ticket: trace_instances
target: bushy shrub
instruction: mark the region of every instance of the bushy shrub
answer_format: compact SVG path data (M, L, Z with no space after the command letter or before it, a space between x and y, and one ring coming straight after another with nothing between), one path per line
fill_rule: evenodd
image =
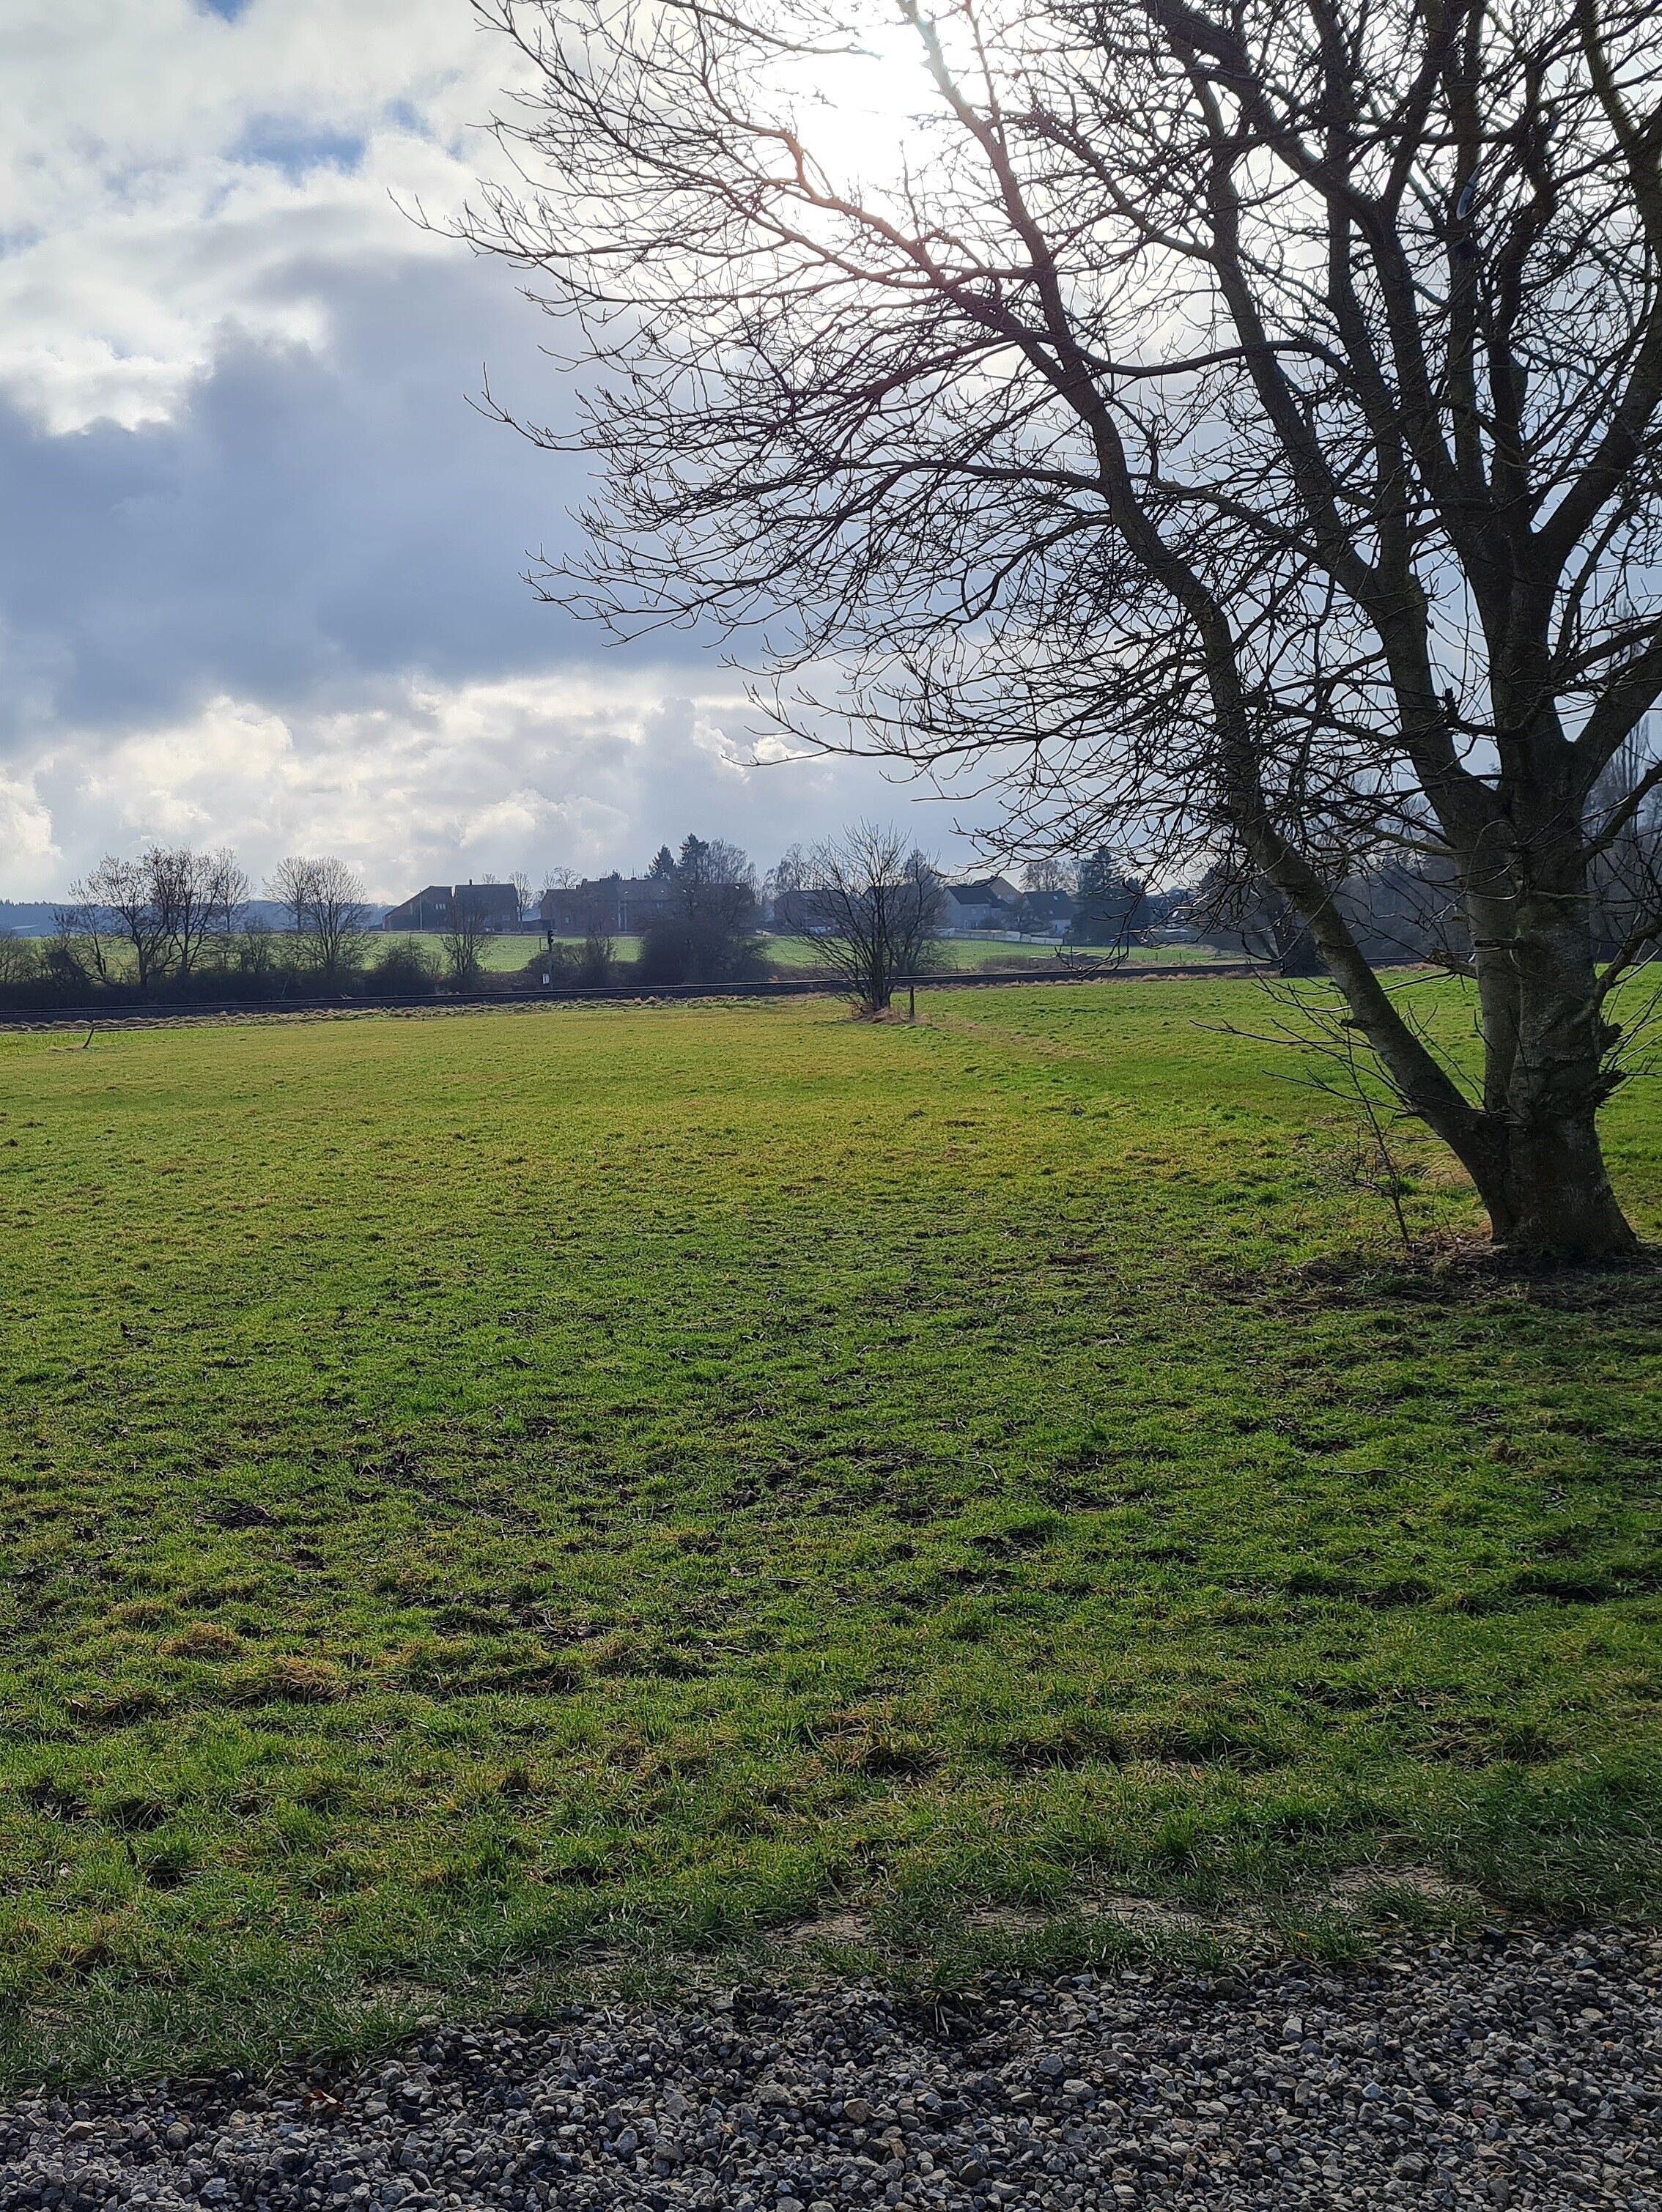
M378 995L417 995L432 992L437 988L439 964L429 951L414 939L406 938L388 943L368 970L367 989Z
M40 986L43 979L41 961L33 943L14 937L0 937L0 1003L13 1005L34 1003Z
M75 1007L93 1003L109 994L88 968L72 941L58 938L40 941L0 937L0 1006L18 1012Z
M758 939L733 932L716 923L672 915L651 924L643 934L635 974L642 983L670 985L740 981L765 973L765 959Z
M613 981L614 948L612 939L593 928L581 943L556 942L537 964L549 975L552 987L582 989L602 988Z

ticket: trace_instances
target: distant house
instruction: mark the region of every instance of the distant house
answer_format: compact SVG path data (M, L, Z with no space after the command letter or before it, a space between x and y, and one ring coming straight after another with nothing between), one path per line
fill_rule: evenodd
M387 909L380 927L387 932L441 932L449 927L452 902L452 889L446 885L429 885L400 905Z
M583 937L592 930L611 936L638 934L662 915L673 891L671 884L654 878L626 878L616 874L572 886L549 890L544 895L539 909L543 928L555 937Z
M521 927L519 896L514 885L494 883L478 884L467 883L452 887L452 908L459 918L465 913L476 917L478 925L492 933L514 933Z
M512 933L520 927L519 896L512 884L469 883L453 886L429 885L403 903L387 910L380 926L387 932L446 932L466 913L478 916L478 924L491 933Z
M1074 918L1076 903L1072 895L1065 890L1027 891L1021 893L1016 905L1017 927L1029 934L1060 937L1065 934Z
M972 882L944 886L945 909L942 921L947 929L972 930L1016 927L1016 910L1021 895L1001 876Z
M835 933L825 916L823 902L816 891L797 888L774 893L766 918L776 933L801 936L813 936Z

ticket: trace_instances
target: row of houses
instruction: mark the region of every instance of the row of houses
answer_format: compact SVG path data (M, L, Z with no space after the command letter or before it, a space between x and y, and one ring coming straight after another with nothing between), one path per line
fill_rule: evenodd
M673 893L673 882L659 878L627 878L615 875L545 892L539 908L541 928L558 938L582 937L593 931L605 937L641 934L664 915Z
M943 882L941 925L948 933L995 931L1059 937L1065 933L1073 918L1075 901L1066 892L1022 891L1000 875L962 883ZM776 899L770 919L781 928L813 930L813 894L791 891Z
M673 882L655 878L625 878L617 874L545 891L534 920L522 915L515 886L493 883L429 885L387 911L380 926L387 932L447 932L469 915L476 926L493 933L512 933L530 925L560 938L579 937L594 931L610 936L639 935L663 914L673 894ZM1073 920L1076 902L1066 891L1025 891L998 876L944 885L943 926L950 931L1012 930L1032 935L1062 937ZM776 921L788 928L792 922L782 903Z

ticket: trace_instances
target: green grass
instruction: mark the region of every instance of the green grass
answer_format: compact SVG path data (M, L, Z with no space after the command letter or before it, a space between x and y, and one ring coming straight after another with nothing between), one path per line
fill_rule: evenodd
M943 941L937 949L938 965L953 971L1054 966L1055 949L1038 944L1008 944L994 940L953 939ZM489 975L519 975L545 950L545 938L539 931L487 936L478 946L481 968ZM798 969L813 970L824 967L822 951L809 939L768 936L761 939L764 968L787 975ZM1155 964L1202 965L1229 957L1198 945L1128 948L1123 957L1128 966ZM387 946L412 940L429 953L442 974L446 969L443 934L432 932L372 933L366 942L365 965L370 969ZM640 947L639 937L625 936L613 939L615 957L624 963L636 959ZM130 965L123 945L111 939L105 948L113 973L125 975ZM1101 957L1113 957L1113 948L1100 948Z
M518 973L545 950L545 939L540 931L485 936L478 947L481 968L488 974ZM431 932L402 932L384 933L378 931L370 933L367 957L370 965L387 945L412 942L424 949L437 964L441 973L447 972L442 933Z
M1056 965L1057 947L1035 940L1014 943L990 939L943 939L932 951L935 966L947 970L1008 969L1032 967L1051 969ZM1078 948L1076 957L1121 958L1126 966L1209 964L1229 957L1204 945L1179 945ZM770 966L784 973L795 969L816 969L824 966L823 950L811 939L770 936L764 940L764 955Z
M10 2073L184 2063L371 2036L380 2006L475 2002L606 1947L615 1963L737 1946L845 1899L868 1905L892 1962L944 1956L977 1905L1066 1915L1100 1891L1129 1889L1313 1928L1323 1883L1345 1866L1434 1863L1514 1910L1646 1913L1658 1898L1658 1563L1643 1519L1662 1454L1662 1277L1506 1280L1397 1262L1379 1205L1342 1176L1343 1129L1267 1048L1219 1031L1264 1022L1250 985L1130 983L932 994L917 1027L852 1024L831 1000L472 1014L107 1033L83 1053L28 1035L0 1042L0 1219L4 1224L0 1967ZM1634 1085L1610 1115L1614 1170L1641 1224L1662 1226L1662 1155L1653 1097ZM1428 1238L1470 1231L1470 1197L1423 1152L1409 1208Z
M1055 966L1055 948L1036 943L1014 944L995 940L949 939L937 946L938 965L951 970L998 969ZM545 939L539 933L487 937L480 946L481 964L487 973L519 973L544 949ZM822 950L810 939L769 936L761 939L765 968L787 975L796 970L814 970L824 967ZM1126 965L1205 965L1229 957L1203 945L1176 945L1128 948L1123 956ZM443 966L443 937L431 933L404 933L423 946ZM627 962L639 957L639 938L629 936L613 939L616 958ZM370 960L382 946L378 934L370 937ZM1100 948L1100 957L1113 957L1113 948Z

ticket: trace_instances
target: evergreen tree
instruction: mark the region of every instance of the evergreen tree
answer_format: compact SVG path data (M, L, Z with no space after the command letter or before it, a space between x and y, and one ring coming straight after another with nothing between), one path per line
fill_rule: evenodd
M1097 945L1121 945L1131 941L1148 927L1148 901L1144 883L1129 871L1110 848L1102 844L1081 863L1071 936L1075 943Z

